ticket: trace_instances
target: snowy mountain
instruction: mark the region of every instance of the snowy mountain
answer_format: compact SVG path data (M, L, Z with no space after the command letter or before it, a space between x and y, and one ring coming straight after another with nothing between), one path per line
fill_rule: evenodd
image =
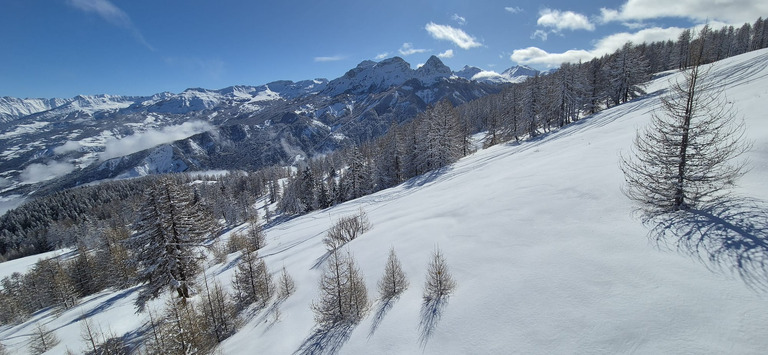
M515 66L506 70L500 74L493 71L486 71L476 67L466 66L461 70L454 73L456 76L470 80L487 83L497 84L508 83L519 83L524 81L528 78L540 73L538 70L525 66Z
M395 57L378 62L364 61L341 77L333 80L278 81L258 86L239 85L216 90L191 88L177 94L166 92L144 97L113 96L109 95L79 96L70 99L30 100L3 98L0 104L5 123L0 123L0 195L25 195L33 191L41 193L107 178L157 172L174 172L168 169L204 169L255 168L278 163L290 164L298 156L304 158L370 139L384 133L391 123L407 120L443 98L459 104L499 91L502 86L465 80L457 77L435 56L415 70L401 58ZM148 169L142 162L157 146L187 139L208 139L202 149L187 150L191 141L175 143L170 160L184 163L162 165L163 169ZM205 132L214 132L211 139L202 136L190 138ZM249 133L232 138L229 134L236 131ZM191 122L196 129L177 129ZM263 142L260 148L242 140ZM221 154L235 154L238 158L223 158ZM121 159L105 165L104 159ZM247 166L225 165L239 161ZM129 149L122 142L134 142ZM63 181L50 181L60 176ZM128 162L139 164L128 167Z
M39 112L46 111L65 104L68 100L55 98L51 99L22 99L10 97L0 97L0 122L8 122L18 118L30 115Z
M296 282L296 292L286 299L250 313L239 331L216 348L223 354L265 353L270 354L372 354L621 353L659 354L682 353L761 354L768 346L768 314L765 310L766 290L758 286L768 281L762 261L768 256L766 204L768 200L768 123L763 118L763 102L768 95L768 50L761 50L714 63L709 78L720 83L733 107L745 120L754 149L748 153L751 169L740 181L739 194L749 201L727 216L714 216L707 227L709 253L701 254L673 236L649 242L649 227L632 217L633 203L620 192L624 179L618 165L619 153L629 151L638 128L649 124L652 112L661 105L660 96L680 74L672 72L647 84L648 96L606 110L528 142L495 146L480 151L443 170L414 179L399 186L327 209L266 226L267 246L258 252L275 277L283 266ZM411 286L399 297L386 304L374 299L366 317L357 326L322 332L316 328L310 305L319 298L318 284L327 255L322 239L334 220L356 213L360 207L366 211L374 228L342 247L355 258L371 297L376 298L376 284L382 275L389 248L395 248ZM58 312L48 309L35 313L29 321L18 325L0 327L0 340L11 353L26 353L36 324L43 324L62 340L49 354L89 350L81 337L82 317L136 345L147 333L148 313L135 314L136 288L105 291L84 299L74 309ZM458 285L440 308L425 306L422 295L429 255L439 246ZM228 255L228 263L206 262L207 277L218 280L229 290L239 252ZM28 269L41 255L0 264L0 277ZM726 223L738 233L719 238ZM163 304L162 298L149 305L157 311ZM225 240L244 225L220 237ZM62 251L63 258L72 257L70 251Z

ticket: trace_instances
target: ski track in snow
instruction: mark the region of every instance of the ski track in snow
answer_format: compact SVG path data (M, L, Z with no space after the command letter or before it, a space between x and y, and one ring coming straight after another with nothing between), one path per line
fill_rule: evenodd
M561 353L616 354L711 353L760 354L768 347L767 291L750 288L725 257L716 264L673 250L663 250L648 239L649 229L631 216L633 204L619 191L624 179L618 166L620 153L629 150L637 128L646 125L668 83L678 77L674 72L648 84L649 95L524 142L499 145L478 152L442 170L412 179L402 185L331 208L272 223L266 228L267 246L259 251L275 277L284 265L296 282L296 294L251 316L241 330L218 347L223 354L255 353L288 354L305 352L350 354ZM354 255L373 299L389 248L394 247L411 285L383 311L375 300L367 317L355 327L325 334L315 329L310 304L317 296L317 284L326 252L322 240L327 230L338 218L356 213L360 206L366 210L374 228L343 247ZM134 315L135 292L130 291L107 291L88 297L75 309L56 314L47 309L39 312L26 324L0 327L0 340L13 353L24 353L35 321L44 323L63 340L50 354L85 350L78 321L86 313L96 322L134 340L147 315ZM767 146L768 127L759 97L768 97L768 49L720 61L713 67L711 79L723 83L728 99L735 103L758 147ZM423 304L421 295L427 264L436 245L441 249L458 286L439 308ZM768 165L756 164L744 179L739 191L758 201L768 201L768 188L764 183ZM225 263L210 266L207 272L229 287L237 252ZM0 277L29 268L39 256L0 264ZM754 149L748 156L755 162L768 161L768 150ZM271 315L277 308L281 315L275 322ZM242 225L221 236L225 240ZM163 303L159 299L151 304L156 308Z

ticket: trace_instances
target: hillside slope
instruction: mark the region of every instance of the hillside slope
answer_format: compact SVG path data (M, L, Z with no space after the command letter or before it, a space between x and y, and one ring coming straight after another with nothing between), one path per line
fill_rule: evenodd
M613 108L530 142L497 146L475 153L444 170L358 200L290 220L267 229L267 247L259 252L274 273L284 265L297 283L297 292L280 305L279 321L262 310L219 348L223 354L254 353L278 354L309 353L310 349L338 350L341 354L576 353L715 353L762 354L768 346L768 315L765 291L748 287L733 259L719 258L716 263L695 259L685 253L658 247L648 239L648 228L631 215L632 202L620 193L623 177L618 165L620 152L629 151L636 129L649 123L650 113L659 106L659 95L678 74L671 73L648 84L648 97ZM316 334L310 304L316 297L325 249L321 239L336 218L356 212L361 207L367 211L374 228L344 247L354 255L373 297L390 247L394 247L410 280L410 288L385 311L375 302L368 316L352 331L333 334ZM726 95L744 117L755 148L749 153L752 170L743 178L738 192L758 201L768 201L768 125L762 113L768 94L768 49L735 57L713 64L712 79L723 83ZM14 352L23 352L34 321L44 322L65 341L49 353L84 349L76 319L82 314L95 314L94 319L117 333L134 334L146 315L131 315L135 293L130 290L90 297L79 308L56 317L50 312L38 312L32 321L19 326L0 328L0 340ZM422 293L427 264L436 245L441 249L459 286L439 313L422 313ZM226 264L209 267L208 272L228 284L234 270ZM767 225L760 203L752 225ZM766 274L744 269L745 277L766 280ZM761 239L766 231L746 230Z

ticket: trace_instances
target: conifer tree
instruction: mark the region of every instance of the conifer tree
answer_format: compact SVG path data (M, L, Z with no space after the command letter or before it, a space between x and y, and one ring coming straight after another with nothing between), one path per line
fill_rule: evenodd
M427 274L427 279L425 285L424 293L423 297L425 301L434 301L447 296L453 291L456 286L456 283L450 273L444 257L440 250L436 249L428 267Z
M295 292L295 287L296 289L295 283L293 279L287 272L285 267L283 266L278 282L279 291L278 292L278 298L284 299L288 297Z
M237 265L233 281L233 285L236 291L235 297L240 307L243 308L254 303L259 303L260 306L265 306L274 293L275 289L271 276L263 259L259 258L256 251L251 252L245 251Z
M341 255L337 250L332 252L328 260L323 274L319 283L321 298L313 302L311 307L315 314L315 321L322 326L331 326L343 323L354 324L360 321L367 311L368 305L367 289L364 283L361 272L356 266L353 259L350 255Z
M37 323L35 327L29 347L30 353L35 355L44 353L51 349L60 343L60 339L51 331L41 323Z
M382 299L386 300L394 298L407 289L409 283L403 270L400 262L395 253L394 248L391 248L385 267L384 274L378 283L379 294Z
M739 155L749 149L750 145L743 140L745 130L743 121L737 118L731 104L728 104L716 87L717 83L707 78L701 67L695 63L691 69L683 73L683 80L673 84L671 93L662 98L662 111L653 113L650 127L638 132L634 144L633 158L622 158L621 166L627 182L625 193L632 199L639 202L646 217L693 208L700 208L727 195L727 190L745 171L745 161L735 161Z
M137 232L130 242L141 269L138 274L138 280L144 284L136 300L137 307L142 311L147 301L158 296L161 291L169 287L176 291L178 297L186 299L193 294L194 280L199 271L199 263L203 259L198 247L202 245L203 239L214 227L209 215L204 214L199 204L194 204L192 192L168 178L161 178L147 191L144 204L141 209L141 216L135 227Z
M204 273L204 291L200 306L202 321L202 325L209 338L215 339L216 343L220 343L234 333L237 327L237 314L235 305L230 296L223 288L219 282L215 281L211 284Z

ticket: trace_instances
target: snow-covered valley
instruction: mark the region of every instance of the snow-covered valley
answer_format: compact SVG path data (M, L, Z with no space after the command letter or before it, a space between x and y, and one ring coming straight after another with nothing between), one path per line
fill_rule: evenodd
M721 245L734 253L691 256L696 250L675 248L676 240L664 237L658 245L633 212L633 203L621 193L624 178L619 166L620 153L629 151L637 129L646 125L670 81L680 76L672 72L647 84L647 96L604 111L558 130L519 144L508 143L481 150L444 169L369 196L266 227L267 247L258 251L275 276L283 265L296 282L297 292L280 303L251 315L239 331L216 349L224 354L358 353L387 354L486 354L639 353L643 354L704 353L760 354L768 347L768 311L765 306L768 294L758 283L768 281L767 270L759 264L768 257L767 237L768 206L768 124L763 113L768 93L768 50L760 50L714 63L709 78L722 83L725 94L746 122L748 138L755 143L748 155L751 170L740 180L738 195L753 201L750 221L731 221L747 235L759 240L755 258L747 260L728 257L739 254L737 245ZM355 258L372 297L390 248L395 248L411 286L387 307L374 300L367 316L358 325L339 334L317 334L310 304L318 298L318 284L326 251L322 238L337 218L355 213L363 207L374 228L344 246ZM39 311L23 324L0 327L0 341L13 353L25 353L36 323L43 323L62 340L49 354L87 351L87 344L82 341L80 320L84 317L137 345L148 319L147 313L135 313L136 288L103 292L85 299L76 308L59 313L52 310ZM427 265L436 247L440 247L458 285L443 307L425 312L422 297ZM229 286L233 275L237 252L222 264L207 263L207 273ZM34 264L38 256L0 264L0 278ZM163 300L156 300L149 307L161 307Z

